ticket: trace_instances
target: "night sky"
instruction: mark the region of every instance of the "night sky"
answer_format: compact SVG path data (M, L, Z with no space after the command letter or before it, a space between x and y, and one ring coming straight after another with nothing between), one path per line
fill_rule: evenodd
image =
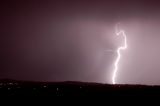
M89 82L112 83L111 79L112 77L114 67L113 65L117 56L116 49L123 43L123 39L120 37L116 37L115 32L115 26L117 23L121 23L121 28L126 31L128 47L125 51L121 52L122 56L120 62L116 80L117 83L124 84L160 84L160 17L160 2L153 0L78 0L38 0L13 0L11 1L6 1L0 4L1 15L0 22L0 58L1 62L0 67L0 80L5 78L20 80L43 81L80 81Z

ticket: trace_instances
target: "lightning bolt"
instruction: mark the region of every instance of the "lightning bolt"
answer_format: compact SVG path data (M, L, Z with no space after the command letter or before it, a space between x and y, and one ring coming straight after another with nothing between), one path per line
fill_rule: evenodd
M118 31L117 25L116 27L116 34L117 36L122 35L124 39L124 45L119 47L118 48L116 52L117 52L117 56L116 60L114 64L114 68L115 67L113 71L112 82L114 84L116 84L116 80L115 82L117 72L118 70L118 66L121 56L120 50L121 52L121 50L125 50L127 47L127 38L124 30L120 30Z

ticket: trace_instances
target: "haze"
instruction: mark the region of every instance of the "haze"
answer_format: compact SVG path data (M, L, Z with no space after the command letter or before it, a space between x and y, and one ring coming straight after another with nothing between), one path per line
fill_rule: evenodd
M1 36L0 40L1 44L1 60L0 79L8 78L11 79L25 80L40 81L80 81L89 82L112 83L113 66L116 56L116 49L123 43L123 39L115 37L115 25L120 22L121 23L121 27L126 33L128 42L128 49L122 52L122 57L120 61L119 68L117 75L116 82L120 84L153 84L160 85L160 46L160 9L158 0L116 0L105 0L103 1L99 0L91 1L87 0L83 1L79 0L61 1L31 1L33 2L25 1L15 1L5 2L1 4Z

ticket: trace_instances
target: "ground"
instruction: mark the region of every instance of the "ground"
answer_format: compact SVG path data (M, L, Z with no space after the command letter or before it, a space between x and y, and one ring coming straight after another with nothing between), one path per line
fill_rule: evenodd
M138 96L136 97L145 96L160 96L160 86L156 86L138 85L126 85L114 84L116 85L108 84L95 83L83 82L66 81L64 82L38 82L24 81L6 80L1 80L0 83L0 95L1 97L6 96L47 96L57 97L78 96L104 96L108 97L115 96Z

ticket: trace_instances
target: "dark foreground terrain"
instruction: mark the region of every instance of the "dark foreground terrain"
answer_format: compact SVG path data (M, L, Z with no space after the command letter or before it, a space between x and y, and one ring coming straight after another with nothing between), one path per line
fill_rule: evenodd
M6 96L47 96L51 96L55 97L60 96L58 97L69 96L108 96L106 97L115 96L160 96L160 86L154 86L136 85L114 85L106 84L94 83L76 82L69 82L71 81L65 82L35 82L23 81L5 80L1 80L0 83L0 95L1 97Z

